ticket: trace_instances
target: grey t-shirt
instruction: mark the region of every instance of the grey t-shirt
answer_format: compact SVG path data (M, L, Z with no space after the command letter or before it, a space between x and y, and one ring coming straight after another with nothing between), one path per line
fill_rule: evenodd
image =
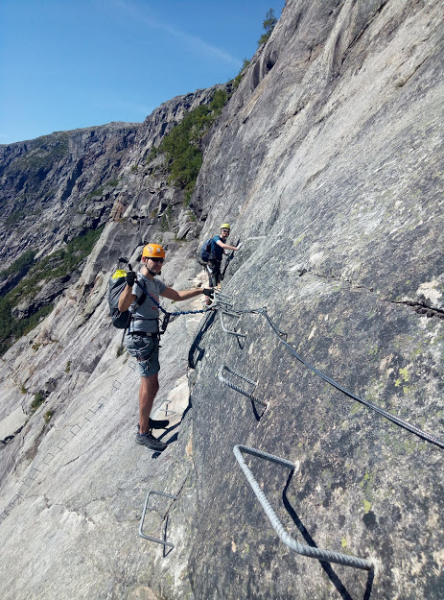
M134 315L129 328L129 332L139 331L148 332L156 332L158 329L159 310L154 302L148 296L141 306L137 307L135 302L131 305L129 310ZM140 273L137 276L138 280L149 294L160 304L160 295L167 287L163 282L157 279L149 279ZM134 284L132 292L139 299L143 292L139 285Z

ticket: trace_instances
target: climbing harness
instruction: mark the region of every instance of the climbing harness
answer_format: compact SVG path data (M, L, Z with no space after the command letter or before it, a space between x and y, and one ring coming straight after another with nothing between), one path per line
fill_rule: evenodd
M246 464L242 454L243 453L264 459L279 465L284 466L294 471L296 465L289 461L273 455L242 445L236 445L233 449L234 454L249 483L272 525L281 540L294 551L304 556L328 562L340 564L369 571L373 569L372 563L366 560L330 551L320 549L316 547L299 544L295 539L286 532L282 524L275 513L260 486L255 479L251 471Z

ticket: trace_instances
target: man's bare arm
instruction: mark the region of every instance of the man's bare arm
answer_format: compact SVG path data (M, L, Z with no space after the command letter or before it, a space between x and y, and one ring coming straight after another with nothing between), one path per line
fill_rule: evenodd
M220 240L219 240L215 243L225 250L229 250L236 251L238 250L238 247L236 247L226 244Z
M137 298L132 292L132 288L127 285L124 290L120 295L118 304L118 308L120 312L125 312Z
M197 296L204 293L202 288L189 290L177 291L172 288L168 287L159 295L168 299L175 301L183 301Z

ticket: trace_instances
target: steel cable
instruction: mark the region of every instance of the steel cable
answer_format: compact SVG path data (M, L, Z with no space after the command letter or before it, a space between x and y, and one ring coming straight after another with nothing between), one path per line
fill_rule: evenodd
M213 309L209 308L200 310L192 311L184 311L170 312L166 311L146 289L142 286L136 281L136 282L150 299L163 314L170 316L174 316L192 314L196 314L205 313Z
M281 342L294 357L310 370L331 385L349 397L384 417L390 421L423 439L443 449L444 449L444 442L432 434L425 432L419 428L395 416L383 409L361 398L348 390L318 369L313 366L300 356L290 344L282 338L283 333L275 324L268 315L266 307L261 308L246 310L239 310L231 309L239 314L258 314L264 316L270 326Z

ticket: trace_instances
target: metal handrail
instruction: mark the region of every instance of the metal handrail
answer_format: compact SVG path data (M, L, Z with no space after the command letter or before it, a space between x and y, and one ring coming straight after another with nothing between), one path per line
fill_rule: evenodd
M143 533L143 529L144 521L146 513L148 507L149 499L151 495L158 495L164 497L170 498L175 500L179 497L173 495L161 492L153 491L155 490L150 490L147 495L144 506L139 528L139 536L150 541L161 544L165 547L167 546L173 548L175 546L171 543L166 541L160 540L151 536L149 536Z
M267 408L267 404L259 400L254 396L248 392L247 392L235 384L229 381L223 376L223 372L227 371L256 387L257 384L258 383L236 372L225 365L221 365L218 375L219 380L230 388L245 396L255 403L257 403Z
M295 467L294 463L276 456L242 445L237 445L232 449L237 460L256 496L270 521L271 524L281 540L289 547L297 553L307 557L340 564L369 571L373 569L372 563L366 560L326 550L322 550L315 547L300 544L291 536L286 532L284 528L259 485L244 460L242 453L249 454L289 468L293 471Z

